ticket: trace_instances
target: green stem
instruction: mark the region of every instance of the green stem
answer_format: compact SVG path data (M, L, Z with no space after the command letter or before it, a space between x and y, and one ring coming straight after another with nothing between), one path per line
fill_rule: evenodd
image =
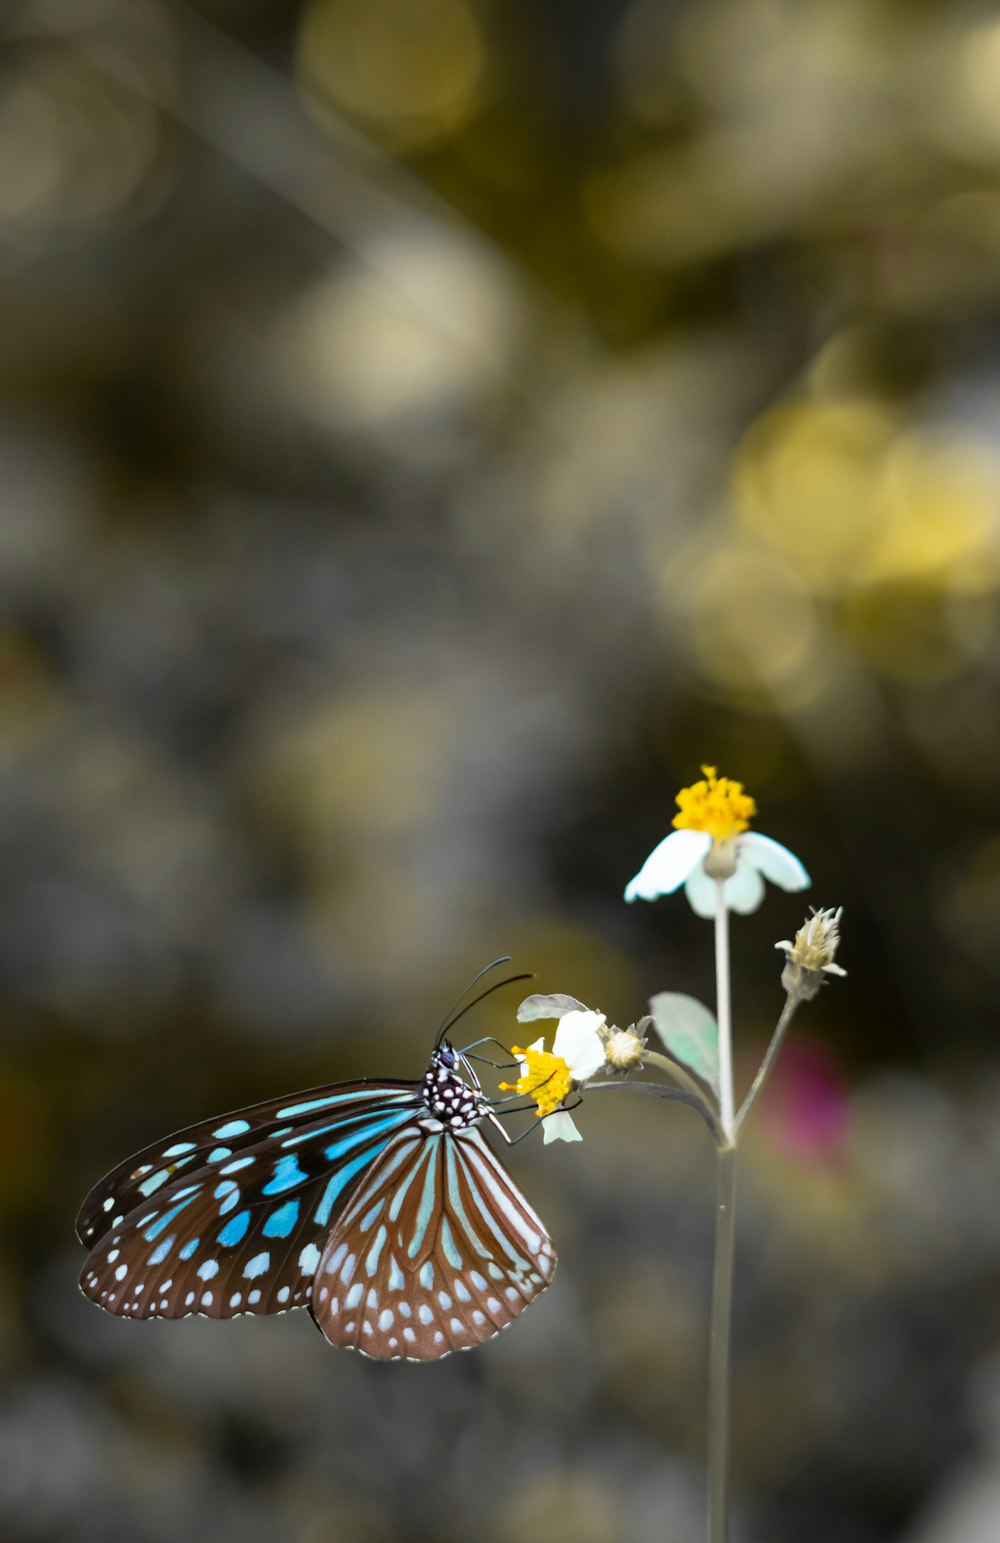
M709 1351L708 1404L708 1543L728 1543L730 1417L730 1354L734 1253L734 1227L736 1184L736 1149L733 1144L719 1146L715 1254L713 1278Z
M788 996L778 1020L769 1045L756 1075L736 1117L735 1130L739 1133L764 1086L781 1048L784 1037L800 999L799 997Z

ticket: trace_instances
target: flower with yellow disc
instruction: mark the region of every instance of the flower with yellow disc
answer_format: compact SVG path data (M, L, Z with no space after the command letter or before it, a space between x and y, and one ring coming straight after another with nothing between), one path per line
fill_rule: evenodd
M683 884L690 904L697 914L710 919L716 912L717 883L722 881L726 907L745 915L757 909L763 899L765 879L790 892L804 889L811 881L799 859L780 843L749 829L757 804L738 781L717 775L716 767L702 766L703 778L677 794L679 813L673 818L674 829L653 851L625 889L626 902L639 898L652 900L674 892Z
M573 1010L564 1013L559 1020L551 1052L544 1050L544 1037L527 1048L514 1046L513 1052L520 1064L521 1073L516 1083L501 1083L500 1087L531 1099L537 1106L537 1115L545 1116L543 1129L545 1144L557 1139L573 1141L582 1139L570 1114L559 1108L572 1088L591 1079L605 1063L605 1047L599 1032L605 1025L605 1015L587 1010Z

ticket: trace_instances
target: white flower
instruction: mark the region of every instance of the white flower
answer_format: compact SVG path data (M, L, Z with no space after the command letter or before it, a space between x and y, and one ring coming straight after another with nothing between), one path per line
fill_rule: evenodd
M674 892L683 884L690 904L698 915L707 918L714 917L716 905L716 879L706 871L705 861L713 849L713 840L707 832L681 830L670 833L655 849L625 889L625 899L630 902L638 898L652 900ZM790 892L802 890L810 884L809 875L797 857L781 844L758 833L748 832L729 839L735 872L723 884L727 908L743 914L755 911L764 898L764 878Z
M551 1053L544 1050L544 1037L525 1049L514 1047L521 1074L516 1085L501 1083L500 1086L532 1098L538 1106L538 1113L545 1116L543 1123L545 1144L558 1139L570 1141L582 1139L570 1115L559 1107L574 1084L581 1084L592 1078L605 1063L605 1049L599 1033L606 1023L606 1016L586 1009L574 1009L563 1014L558 1023Z
M653 900L677 890L683 883L689 903L698 915L711 919L716 909L717 882L723 881L726 907L745 915L757 909L763 899L765 878L788 892L803 890L811 881L799 858L778 842L748 829L749 818L756 812L753 799L743 792L742 784L717 777L714 768L704 766L705 779L681 791L677 800L681 810L673 822L678 827L659 843L624 890L628 902L638 899Z

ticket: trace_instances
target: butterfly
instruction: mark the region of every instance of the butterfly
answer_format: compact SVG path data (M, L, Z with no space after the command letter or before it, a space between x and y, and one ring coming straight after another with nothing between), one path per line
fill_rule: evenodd
M485 1141L479 1127L487 1119L509 1140L465 1051L456 1050L440 1033L422 1081L358 1081L327 1086L252 1106L187 1128L122 1162L91 1191L80 1212L76 1231L91 1252L80 1282L85 1296L113 1314L134 1318L271 1314L305 1306L327 1340L377 1359L431 1360L486 1342L516 1318L552 1280L557 1256L544 1225Z

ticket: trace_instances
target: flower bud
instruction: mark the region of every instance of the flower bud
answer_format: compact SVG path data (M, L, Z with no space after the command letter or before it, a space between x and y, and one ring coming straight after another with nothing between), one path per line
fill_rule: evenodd
M612 1028L606 1040L604 1046L607 1063L615 1069L625 1071L633 1069L641 1063L644 1050L644 1040L631 1029Z
M813 911L791 943L787 940L777 943L776 947L785 951L786 963L782 973L782 984L788 996L800 1000L810 1000L816 995L826 975L845 976L847 972L834 962L839 942L839 925L843 908Z

